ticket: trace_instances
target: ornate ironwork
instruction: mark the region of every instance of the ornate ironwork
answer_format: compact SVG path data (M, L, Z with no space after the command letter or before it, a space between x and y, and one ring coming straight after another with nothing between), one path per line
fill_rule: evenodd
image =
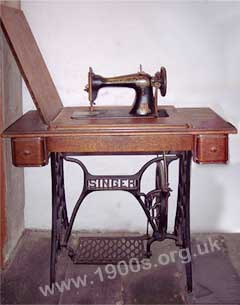
M190 226L189 205L190 183L191 152L163 152L158 156L147 162L136 174L130 175L94 175L89 173L85 165L78 159L73 157L73 154L53 153L51 155L53 196L52 237L51 272L51 283L55 282L55 266L58 253L62 246L69 248L69 255L72 257L79 257L73 249L68 247L69 240L74 222L78 211L83 201L87 195L93 192L110 190L113 191L120 190L129 192L135 197L141 206L147 218L147 237L146 256L151 257L151 244L156 241L161 241L167 238L175 240L177 245L190 251ZM70 221L68 221L64 189L63 160L79 165L83 172L84 179L83 188L71 215ZM168 233L168 201L171 191L168 178L169 174L169 166L174 160L179 160L179 182L177 206L174 233ZM141 181L144 173L152 164L156 164L155 179L155 188L147 193L141 192ZM188 291L192 291L192 276L191 261L186 264L187 285ZM149 233L149 226L152 230L151 237Z
M145 258L145 248L144 243L147 237L143 236L126 236L116 237L118 236L110 237L89 237L80 237L79 245L76 251L72 251L70 250L69 254L75 264L116 264L121 261L128 262L133 259L138 262Z

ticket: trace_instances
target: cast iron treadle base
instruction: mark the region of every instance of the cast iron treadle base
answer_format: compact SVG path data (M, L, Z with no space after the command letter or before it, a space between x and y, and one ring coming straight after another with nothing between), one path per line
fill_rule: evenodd
M144 243L146 240L146 236L109 237L104 237L80 237L78 248L74 251L71 247L69 250L69 255L75 264L116 264L121 261L130 262L130 259L134 259L131 263L136 263L141 262L142 259L146 258L146 251Z
M68 243L76 216L81 205L86 197L93 192L104 191L123 191L128 192L133 195L143 209L147 219L147 228L145 238L137 237L109 237L101 238L93 237L91 238L87 237L81 238L81 242L77 250L71 250L70 255L75 263L86 264L101 264L116 263L120 261L128 261L133 258L140 260L151 255L151 245L156 241L162 241L166 239L173 239L180 248L188 250L191 254L190 231L190 177L191 161L192 155L191 151L171 152L161 152L154 158L145 163L137 173L129 175L94 175L89 172L83 162L77 158L72 157L78 154L55 153L51 153L52 177L52 233L50 285L55 282L57 256L63 248L70 249ZM64 169L63 162L70 162L78 165L82 170L84 177L84 183L81 192L72 212L70 220L68 218L65 196L64 179ZM174 229L173 233L168 231L168 199L172 191L169 185L169 167L173 161L177 161L179 170L177 205ZM146 193L142 189L142 178L146 170L155 163L155 183L154 188ZM192 267L191 260L185 262L187 281L187 291L192 292ZM146 236L150 236L145 243Z

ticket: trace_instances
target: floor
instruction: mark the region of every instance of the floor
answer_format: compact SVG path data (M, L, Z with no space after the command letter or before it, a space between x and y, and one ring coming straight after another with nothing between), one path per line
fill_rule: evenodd
M26 231L16 250L13 258L1 276L1 304L114 304L118 305L127 304L240 304L240 234L225 234L217 235L211 234L193 235L192 248L193 255L194 292L190 295L185 292L185 277L183 259L187 253L177 252L173 241L155 242L152 249L153 255L150 261L146 260L144 264L118 267L114 266L80 265L73 264L66 253L62 253L58 260L57 283L53 288L47 286L49 277L49 263L50 237L48 232Z

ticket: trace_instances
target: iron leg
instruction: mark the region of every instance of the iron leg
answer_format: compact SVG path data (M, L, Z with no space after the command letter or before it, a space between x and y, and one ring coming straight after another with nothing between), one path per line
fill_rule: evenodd
M51 168L52 188L52 221L51 242L51 246L50 267L50 287L55 282L56 270L57 242L57 208L56 187L57 182L56 171L56 155L55 153L51 153Z
M186 228L185 232L186 236L185 235L186 242L185 240L186 244L185 246L188 252L186 253L190 254L190 259L185 264L186 275L187 285L187 292L190 293L191 293L193 288L192 285L192 264L191 247L190 234L190 230L189 221L188 224L186 222Z
M186 270L187 286L187 290L190 294L192 291L192 266L191 245L190 224L190 188L191 168L191 152L185 152L185 156L186 160L185 159L186 173L186 186L185 207L185 221L186 219L185 226L185 246L188 250L190 255L189 263L188 261L185 266Z
M52 188L52 222L51 241L51 245L50 268L50 286L55 282L56 272L56 266L57 258L58 254L61 249L61 241L64 231L68 228L69 224L67 214L64 187L63 159L60 153L51 153L51 166Z
M151 247L152 243L156 240L155 237L150 237L152 238L148 239L147 243L146 254L147 258L150 258L152 256Z
M188 256L187 260L185 264L186 273L187 289L188 293L192 293L192 265L191 248L190 225L190 187L191 165L191 158L192 156L190 151L188 151L181 153L179 167L179 177L178 196L177 209L175 223L175 233L178 237L177 244L183 249L185 249Z

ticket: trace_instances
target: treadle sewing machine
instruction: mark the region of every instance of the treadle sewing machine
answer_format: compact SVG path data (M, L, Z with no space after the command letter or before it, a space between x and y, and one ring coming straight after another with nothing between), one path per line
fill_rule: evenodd
M228 135L237 132L234 126L224 120L209 108L176 108L172 106L158 106L158 89L163 97L166 93L167 81L165 67L153 76L141 71L135 74L108 78L97 75L90 68L88 80L89 107L63 107L63 105L22 11L2 6L1 25L38 111L29 111L20 118L3 133L3 137L11 138L13 162L15 166L45 166L51 158L52 188L52 229L50 279L52 284L55 280L55 270L58 253L64 247L69 247L69 253L74 262L93 263L91 258L83 257L69 246L69 240L76 215L85 197L92 192L110 190L122 190L131 193L136 199L144 211L151 230L143 239L126 240L111 241L119 250L127 247L130 252L123 251L126 259L142 254L151 255L151 244L155 241L161 241L167 238L173 239L179 247L190 250L190 218L189 209L190 187L190 170L192 157L196 163L226 163L228 159ZM134 175L92 175L82 162L73 156L88 155L100 155L103 154L156 154L156 157L148 162ZM65 199L63 162L73 162L78 164L84 173L84 185L69 221ZM98 107L93 105L99 90L105 86L126 87L134 89L136 94L132 107ZM169 167L173 161L179 162L179 177L177 206L174 231L169 233L167 224L168 208L168 200L170 193L168 174ZM146 169L152 164L156 164L155 181L155 188L146 194L141 191L141 180ZM186 264L187 290L192 292L192 269L190 261ZM102 263L117 261L116 256L108 257L102 258ZM111 242L106 237L104 247ZM131 248L133 243L138 245L137 249Z

